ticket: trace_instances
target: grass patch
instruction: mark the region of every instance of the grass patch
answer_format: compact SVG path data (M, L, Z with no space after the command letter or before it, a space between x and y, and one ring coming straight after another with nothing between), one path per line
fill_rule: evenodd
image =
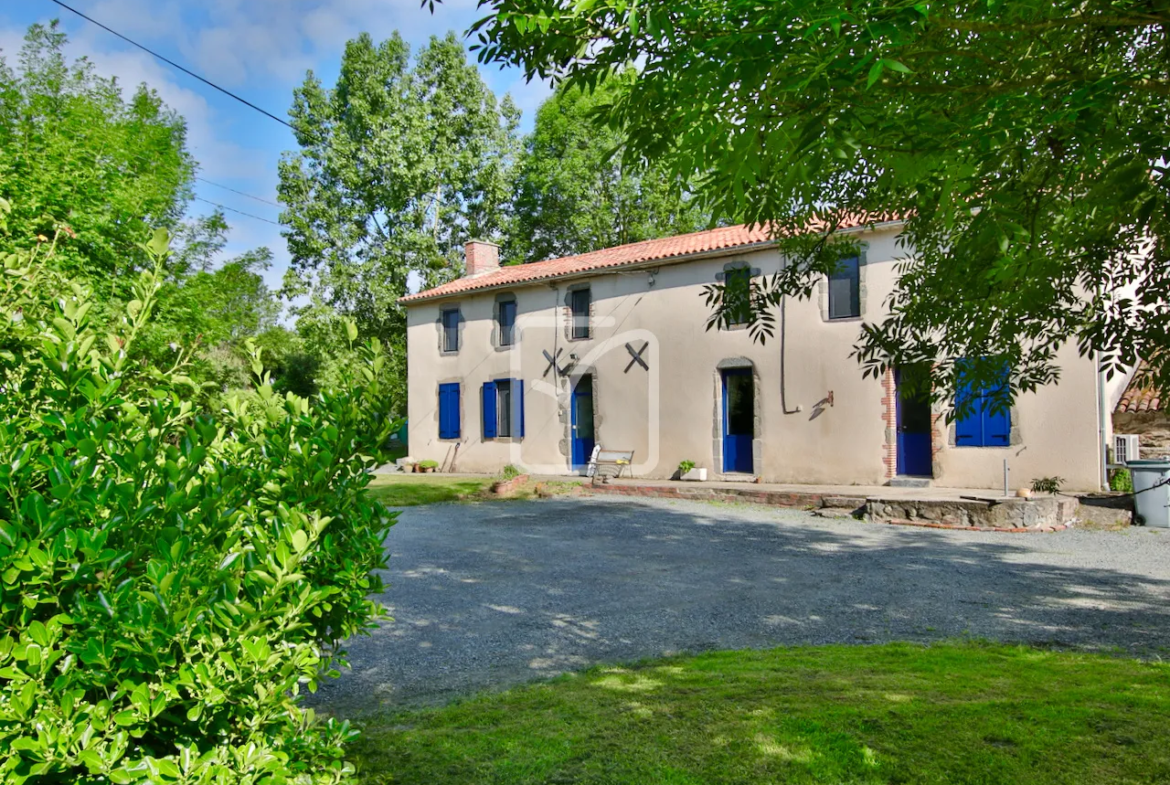
M445 502L499 500L522 500L535 498L539 495L550 496L575 495L581 491L580 482L564 481L548 481L537 484L529 482L507 496L491 493L491 486L503 477L475 477L463 475L449 475L401 473L378 475L370 482L370 492L378 500L390 507L404 507ZM544 494L536 493L538 486Z
M490 492L490 487L497 478L426 474L403 473L378 475L372 480L369 487L372 495L387 506L398 507L489 498L496 498Z
M1170 783L1170 670L1164 665L1103 656L971 643L924 646L901 644L867 647L812 647L720 653L650 662L623 668L599 668L543 684L480 697L445 707L399 712L369 723L351 751L365 783L444 785L448 783L576 783L698 785L705 783L1094 783Z

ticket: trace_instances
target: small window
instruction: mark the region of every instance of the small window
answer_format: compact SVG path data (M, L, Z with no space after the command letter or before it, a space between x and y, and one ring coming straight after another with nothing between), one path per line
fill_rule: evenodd
M498 421L497 433L499 437L512 437L512 400L510 380L498 380L496 384Z
M511 379L498 379L484 384L482 390L482 413L483 438L511 437L520 438L524 436L523 384L521 380Z
M510 346L514 344L515 340L515 323L517 306L515 301L500 301L498 305L499 337L499 344L502 346Z
M1008 373L1006 367L1001 373L1000 378L989 386L977 387L973 380L965 379L961 363L955 403L957 407L964 403L969 403L966 412L955 421L955 446L974 447L1005 447L1010 445L1011 418L1008 410L992 410L992 400L1008 383Z
M855 318L860 317L860 267L858 256L839 260L836 271L828 278L828 310L830 319Z
M443 347L443 352L457 352L459 349L459 324L460 318L458 309L456 309L442 311Z
M726 316L726 325L733 326L746 324L750 321L751 311L751 269L746 266L726 270L724 285L724 312Z
M439 439L460 439L460 383L446 383L439 385Z
M591 295L590 289L580 289L570 292L570 301L572 316L572 327L571 338L576 339L588 339L590 335L590 317Z

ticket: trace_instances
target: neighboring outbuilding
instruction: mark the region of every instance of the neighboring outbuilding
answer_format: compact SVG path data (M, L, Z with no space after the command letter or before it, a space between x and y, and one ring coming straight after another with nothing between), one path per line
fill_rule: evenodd
M1069 346L1061 353L1061 383L1021 397L1008 414L984 410L957 422L946 423L944 406L924 404L903 396L894 371L882 379L865 379L851 353L862 320L879 320L906 251L897 244L900 221L844 228L859 235L861 254L843 261L839 274L820 280L811 300L786 300L773 340L754 342L745 326L708 330L703 286L737 276L767 276L779 269L783 259L764 229L736 226L633 244L527 265L499 267L499 247L487 242L467 243L465 277L407 297L410 448L414 459L431 459L456 472L497 472L509 462L539 473L580 473L595 446L634 452L630 472L643 478L670 478L684 459L709 470L708 480L760 478L764 482L875 485L909 479L950 487L993 488L1002 486L1004 461L1009 463L1013 488L1028 485L1033 478L1060 476L1069 490L1099 489L1111 396L1094 363Z
M1139 458L1148 459L1170 456L1170 415L1162 405L1161 396L1157 390L1143 383L1140 366L1129 377L1123 393L1113 410L1112 421L1114 436L1113 445L1115 462L1122 462ZM1136 436L1137 440L1126 440L1124 436Z

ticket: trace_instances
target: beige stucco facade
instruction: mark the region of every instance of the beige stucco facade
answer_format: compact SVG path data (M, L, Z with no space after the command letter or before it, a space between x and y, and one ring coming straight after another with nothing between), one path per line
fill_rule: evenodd
M710 480L723 475L723 370L749 367L754 381L754 433L751 471L765 482L881 485L897 474L893 379L865 379L851 353L863 319L876 320L896 280L895 263L906 254L897 243L897 226L862 233L861 318L829 320L824 284L808 300L787 300L784 325L765 344L754 341L746 329L705 329L710 312L701 291L733 266L747 266L756 274L771 275L782 262L776 248L766 245L598 271L514 287L418 301L408 305L409 447L413 459L432 459L461 472L496 472L509 463L540 473L571 473L571 390L586 374L591 378L597 442L609 449L634 450L633 475L669 479L684 458L708 469ZM1021 397L1011 413L1011 445L1004 447L958 447L942 410L936 408L931 442L933 483L949 487L994 488L1002 485L1004 459L1008 460L1013 488L1028 485L1033 477L1061 476L1069 489L1097 489L1100 475L1098 381L1094 363L1069 348L1061 358L1061 383ZM524 386L524 437L483 439L481 388L486 381L516 379ZM438 389L442 383L459 383L460 430L458 439L440 439ZM588 285L592 301L590 338L573 341L567 304L571 289ZM498 302L509 297L516 299L516 341L511 347L499 347ZM459 309L459 351L443 352L441 311ZM648 369L632 358L640 353Z

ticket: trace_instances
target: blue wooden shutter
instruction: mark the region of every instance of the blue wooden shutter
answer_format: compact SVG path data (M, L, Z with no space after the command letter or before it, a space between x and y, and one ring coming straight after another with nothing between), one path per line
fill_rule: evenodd
M460 437L459 383L448 383L439 385L439 436L443 439L456 439Z
M518 379L512 379L511 383L513 412L512 421L513 437L521 438L525 436L524 413L524 392L523 381Z
M1010 446L1010 412L1007 410L992 412L986 390L982 401L983 419L983 446ZM1007 388L1008 380L1008 372L1006 368L1000 371L999 387ZM1001 391L997 388L997 392Z
M983 407L981 398L968 380L960 373L957 381L956 404L957 409L965 402L970 402L971 406L966 413L960 416L955 422L956 446L982 446L983 442L982 426L983 422Z
M496 438L497 434L497 390L494 382L485 382L482 388L483 439Z

